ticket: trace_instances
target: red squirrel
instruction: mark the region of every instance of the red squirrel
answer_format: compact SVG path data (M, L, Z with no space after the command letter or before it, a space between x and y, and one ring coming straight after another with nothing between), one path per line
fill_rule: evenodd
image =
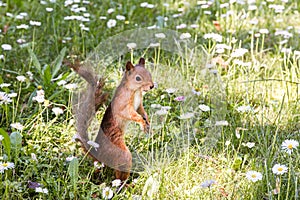
M94 114L107 98L107 94L103 93L102 89L104 84L103 78L98 81L92 70L79 64L74 64L66 63L72 68L83 78L88 82L86 94L80 98L79 104L75 105L76 122L76 126L78 134L78 138L82 144L84 149L96 160L103 163L108 166L115 169L115 178L124 181L129 177L132 164L132 155L125 143L124 138L126 127L129 121L137 122L145 132L148 132L150 124L148 116L144 109L142 92L146 92L154 87L151 74L145 67L145 58L140 58L139 63L135 66L129 61L127 62L125 71L121 82L117 88L111 102L107 108L103 117L98 134L94 142L100 145L95 147L91 146L88 137L87 130L90 124L90 121Z

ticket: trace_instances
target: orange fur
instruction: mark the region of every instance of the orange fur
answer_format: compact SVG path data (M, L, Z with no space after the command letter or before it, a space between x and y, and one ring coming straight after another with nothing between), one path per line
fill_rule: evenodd
M95 142L99 144L99 149L91 148L88 143L88 136L87 131L92 114L104 101L107 97L107 94L102 94L103 80L97 83L96 77L90 69L76 66L72 68L89 83L87 90L87 94L81 100L81 104L76 105L77 107L77 128L80 138L79 138L85 149L88 150L90 155L97 160L115 169L115 175L117 179L125 180L129 177L132 164L132 156L125 143L124 136L127 123L131 121L138 123L145 132L148 132L150 123L147 114L144 109L142 99L142 92L147 91L153 88L153 84L151 75L149 71L145 69L145 61L142 57L135 67L131 62L127 62L126 69L121 82L117 88L114 96L104 114L100 128L97 136Z

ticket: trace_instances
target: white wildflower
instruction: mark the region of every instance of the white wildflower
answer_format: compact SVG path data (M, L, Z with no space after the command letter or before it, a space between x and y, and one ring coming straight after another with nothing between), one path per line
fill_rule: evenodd
M2 83L1 85L0 83L0 88L7 87L8 87L12 84L8 83Z
M3 50L8 51L12 50L12 46L8 44L2 44L1 46Z
M254 171L248 171L246 174L246 178L251 181L253 182L257 182L258 180L262 180L262 174L260 172Z
M4 104L8 104L12 102L11 98L8 96L9 95L4 92L0 92L0 105Z
M87 144L88 144L96 149L99 148L99 144L93 141L88 141Z
M75 156L70 156L66 158L66 161L69 162L76 158Z
M247 147L251 149L252 148L256 145L255 144L254 142L248 142L246 143L242 143L242 145Z
M165 90L167 91L166 92L170 94L174 93L178 90L175 88L169 88Z
M131 50L137 47L137 44L135 43L129 43L128 42L127 47Z
M157 38L162 39L166 38L166 35L163 33L156 33L155 36Z
M294 149L295 149L299 146L299 142L295 140L285 140L282 144L281 146L282 150L286 151L288 154L291 154L293 150Z
M220 120L222 121L216 121L215 126L228 126L229 125L228 121L224 120Z
M277 175L281 175L287 172L288 170L287 166L279 164L275 164L272 169L272 172Z
M247 54L248 50L244 48L238 48L240 49L236 49L231 53L231 57L242 57L246 52Z
M178 117L181 119L189 119L193 117L194 117L194 113L186 113L182 114Z
M210 107L206 105L202 104L200 104L199 107L203 112L207 112L210 111Z
M24 82L26 79L26 77L24 76L17 76L16 79L21 82Z
M268 34L269 32L269 30L267 29L261 29L260 28L259 33L264 34Z
M114 8L109 8L107 11L108 14L110 14L116 11L115 10Z
M160 45L160 43L150 43L149 46L151 48L159 47Z
M251 111L251 106L249 105L245 106L244 104L243 106L239 106L237 109L237 111L243 113L243 112L247 112Z
M183 23L181 24L176 26L176 29L183 29L187 27L187 25Z
M21 123L18 122L10 124L11 127L20 131L21 131L25 128L24 127Z
M52 108L53 113L57 116L61 114L63 114L63 110L62 109L58 107L53 107L55 108Z
M40 193L48 194L48 189L40 187L36 187L35 190L35 192Z
M117 22L117 21L113 19L109 19L107 23L107 27L110 28L115 27Z
M26 24L22 24L18 26L15 27L18 29L28 29L29 27L30 26Z
M64 85L67 83L65 80L61 80L57 82L58 87L59 86Z
M205 34L204 37L203 35L204 39L211 39L216 41L217 42L222 42L222 36L220 34L212 33L207 33L209 34Z
M189 33L182 33L180 36L180 38L181 40L191 38L191 34Z
M69 83L71 84L64 85L65 88L69 90L73 90L77 88L77 84L73 83Z
M121 20L122 21L126 19L125 16L121 15L117 15L116 18L117 20Z
M113 192L109 187L105 187L102 192L102 197L105 199L111 199L113 196Z
M105 167L104 163L99 163L98 161L94 161L94 163L93 163L95 168L100 169L104 167Z
M53 10L53 8L47 7L46 10L48 12L52 12Z
M112 181L112 187L119 187L121 184L122 183L120 179L116 179Z
M41 26L41 22L37 21L33 21L31 19L29 23L31 26Z
M155 114L160 115L167 115L168 114L168 110L164 109L159 109L161 110L157 110L155 113Z

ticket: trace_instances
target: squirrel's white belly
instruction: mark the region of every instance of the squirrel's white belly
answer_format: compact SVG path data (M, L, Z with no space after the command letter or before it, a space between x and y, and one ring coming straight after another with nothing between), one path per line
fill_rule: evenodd
M133 104L135 110L137 110L138 109L140 105L142 100L142 96L140 91L136 91L134 95Z

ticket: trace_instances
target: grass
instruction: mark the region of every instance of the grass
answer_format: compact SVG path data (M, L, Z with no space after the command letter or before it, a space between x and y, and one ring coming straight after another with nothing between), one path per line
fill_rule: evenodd
M199 1L161 2L149 1L147 5L141 1L82 1L65 6L68 1L28 1L12 0L1 3L0 62L0 135L1 139L0 146L0 199L104 199L102 192L106 187L114 193L114 199L299 199L299 147L295 144L290 154L282 149L283 142L287 140L300 141L299 126L299 42L300 24L298 19L300 10L298 1L256 1L252 3L228 3L224 1ZM79 144L72 141L75 131L75 121L72 111L72 99L82 84L77 76L62 63L63 59L76 57L83 61L91 61L98 64L93 66L99 74L106 77L106 90L112 95L122 75L122 71L127 60L137 61L142 55L147 59L146 64L158 87L144 95L144 105L151 119L151 134L145 136L134 123L127 130L126 141L136 159L135 167L128 183L133 186L124 188L118 192L116 187L112 187L113 170L103 167L95 167L92 160L82 151ZM162 32L177 39L178 44L168 38L159 40L150 34ZM279 176L272 169L276 163L287 166L287 171ZM124 15L126 20L116 20L116 26L107 28L108 19L116 19L117 15ZM260 180L252 181L254 177L246 178L249 171L259 172L262 176ZM93 124L96 130L105 110L104 105L97 114L97 120ZM146 42L160 41L161 47L147 48ZM137 48L129 51L125 45L130 42L137 42ZM84 17L85 22L64 18L73 15ZM179 38L182 33L190 33L190 37L181 43ZM139 28L143 28L140 35L130 34ZM58 108L63 114L55 114L52 108ZM25 81L17 81L17 76L25 76ZM185 101L175 101L179 96L184 96ZM207 111L198 105L206 105L211 109ZM29 25L28 29L20 28L21 24ZM4 44L9 44L12 50L6 50ZM215 36L223 38L217 43ZM154 26L161 29L145 29ZM75 12L77 8L87 10ZM218 34L210 37L209 32ZM72 90L73 83L79 84ZM170 88L177 89L170 93ZM110 8L115 10L108 14ZM219 44L228 46L220 48ZM20 123L21 127L13 124Z

